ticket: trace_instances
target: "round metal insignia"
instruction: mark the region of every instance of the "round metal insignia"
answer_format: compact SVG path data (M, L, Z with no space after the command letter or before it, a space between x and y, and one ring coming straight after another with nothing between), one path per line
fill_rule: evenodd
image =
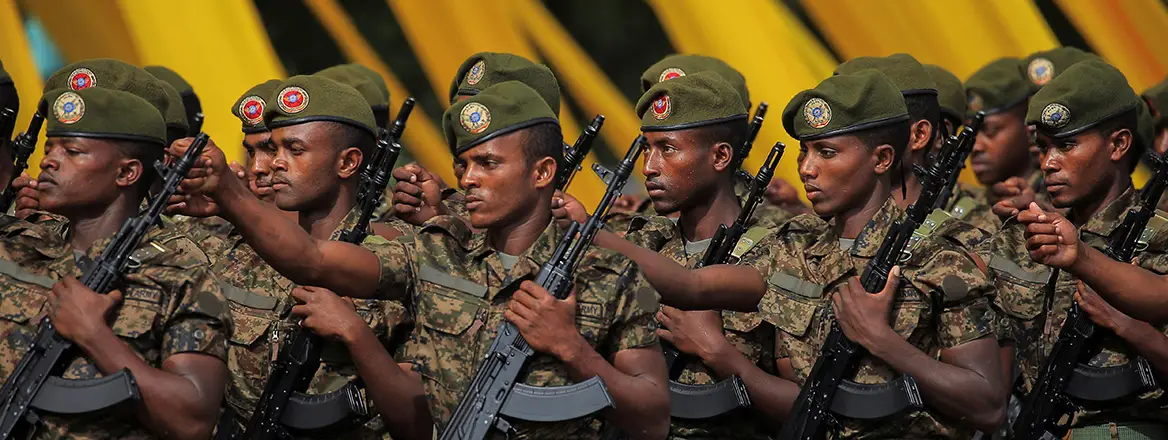
M284 89L278 94L278 106L285 112L291 114L299 113L305 109L309 102L309 96L305 90L299 87L292 86Z
M984 100L980 94L970 92L967 100L967 104L970 111L973 112L981 111L984 107Z
M484 131L489 127L491 120L491 115L489 109L485 106L479 103L472 102L464 107L460 113L460 122L463 128L471 134L478 134Z
M653 102L651 110L654 118L658 120L663 120L669 117L672 111L672 103L670 97L667 95L663 95Z
M1041 120L1044 125L1051 128L1060 128L1066 126L1071 120L1069 109L1064 105L1056 103L1051 103L1044 108L1041 114Z
M663 82L667 80L674 79L680 77L686 76L686 73L682 69L678 68L668 68L663 71L659 77L659 82Z
M97 80L95 75L91 70L84 68L78 68L69 74L69 87L73 90L81 90L92 87L97 86Z
M56 99L53 105L53 109L58 121L64 124L72 124L77 122L84 116L85 110L85 104L82 98L78 94L71 92L65 92Z
M485 63L483 60L479 60L473 65L466 75L466 80L469 85L475 85L481 81L485 73Z
M823 100L819 98L812 98L804 105L804 115L807 122L813 129L820 129L825 127L830 123L832 115L829 105Z
M1044 58L1036 58L1029 63L1027 69L1027 73L1030 80L1035 84L1040 85L1044 85L1052 79L1054 75L1054 66L1052 62Z
M238 111L245 123L252 126L258 125L263 122L263 115L266 103L262 98L256 95L250 95L242 100L239 106Z

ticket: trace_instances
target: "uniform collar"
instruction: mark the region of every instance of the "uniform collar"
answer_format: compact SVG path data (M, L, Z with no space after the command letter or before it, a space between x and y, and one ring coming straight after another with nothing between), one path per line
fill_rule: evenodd
M901 218L902 212L896 204L892 197L889 197L856 238L850 253L854 256L864 258L871 258L875 256L884 238L894 222ZM807 254L822 257L838 250L839 246L839 237L835 230L837 218L832 218L828 223L828 225L816 240L814 245L807 250Z

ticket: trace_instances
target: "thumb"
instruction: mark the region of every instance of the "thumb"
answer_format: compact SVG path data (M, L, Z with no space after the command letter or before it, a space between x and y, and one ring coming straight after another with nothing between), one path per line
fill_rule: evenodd
M898 289L901 282L901 270L900 266L894 266L890 272L884 288L882 293L887 293L894 292Z
M124 297L120 290L113 290L106 295L112 300L114 304L119 304L123 301Z
M577 297L576 290L573 286L568 295L564 300L566 303L575 307L577 303Z

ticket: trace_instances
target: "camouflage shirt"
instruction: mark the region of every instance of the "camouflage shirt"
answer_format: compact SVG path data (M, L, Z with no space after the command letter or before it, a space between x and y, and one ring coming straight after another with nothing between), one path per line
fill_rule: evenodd
M774 357L774 327L763 321L759 313L744 313L732 311L721 311L725 338L761 369L776 375ZM737 410L712 419L696 421L674 419L671 425L671 438L769 439L770 427L749 410ZM674 220L663 217L638 217L631 222L631 230L626 234L625 239L644 248L656 251L688 268L694 268L701 261L705 251L687 253L686 244L681 230ZM732 261L752 261L765 255L766 250L756 246L771 230L753 222L748 230L739 241L732 255ZM677 362L685 362L684 369L676 380L681 383L703 385L716 383L714 376L699 359L689 356L682 356Z
M428 221L415 237L406 237L378 246L375 250L382 262L382 290L388 290L392 286L407 287L417 323L409 351L422 377L431 412L439 432L443 430L496 336L510 297L508 287L525 277L534 276L549 258L563 232L551 223L508 272L498 254L489 247L484 233L474 233L460 220L451 216L439 216ZM618 351L655 345L658 341L651 322L658 303L656 294L627 259L614 252L592 247L584 255L574 277L578 304L576 322L581 334L599 354L609 359ZM511 421L517 432L509 438L596 439L600 437L600 423L596 416L557 423ZM524 383L537 386L559 386L573 383L562 365L551 356L537 354L528 364Z
M952 216L962 220L990 233L996 233L1002 227L1002 219L992 212L992 204L989 198L989 189L959 182L955 187L952 195L945 205L945 210ZM1045 190L1043 171L1034 170L1027 179L1028 186L1035 194L1037 200L1045 205L1049 205L1049 198Z
M164 360L173 355L185 353L201 353L225 360L231 324L224 297L215 278L209 273L207 258L195 244L179 232L168 228L156 228L149 232L131 257L131 265L141 265L127 273L117 288L123 292L124 300L111 327L118 336L151 367L161 368ZM67 222L51 221L36 224L5 217L0 244L0 279L2 296L0 307L0 377L8 377L25 354L38 329L40 318L46 314L45 302L53 284L65 276L80 278L84 275L70 244L65 238ZM116 439L137 439L154 437L131 412L120 411L71 416L42 415L46 423L37 429L36 438ZM65 379L91 379L104 376L97 366L85 356L76 356L62 375ZM113 237L97 241L81 257L83 267L98 259Z
M761 315L779 329L777 357L789 359L800 387L807 380L831 326L832 310L831 298L849 278L859 276L876 253L889 228L903 214L890 197L846 251L841 249L841 239L834 230L835 220L826 223L811 215L802 215L783 226L762 245L772 251L770 258L758 259L753 263L768 281L768 292L759 306ZM924 353L937 357L941 351L993 334L988 298L992 285L973 256L956 244L974 241L984 232L935 210L931 217L933 230L918 229L918 240L910 241L908 258L900 262L903 280L893 306L891 326L896 332ZM868 421L844 419L838 435L843 438L971 438L974 429L959 424L956 419L926 409L892 416L886 419ZM879 359L867 355L861 360L858 372L851 379L862 384L885 383L901 375Z
M228 357L231 380L226 393L227 402L237 415L237 422L246 423L263 393L273 362L277 357L281 345L296 328L296 322L287 318L295 301L290 294L295 285L272 268L248 245L238 233L233 231L222 243L214 245L218 250L213 269L221 278L236 328L230 342ZM322 354L322 366L314 376L308 394L323 394L339 389L358 375L343 345L327 341ZM354 300L357 312L387 345L394 335L390 331L403 324L408 325L403 307L392 301ZM346 433L343 437L357 439L386 437L379 418L373 418L362 427ZM355 227L358 213L355 208L345 218L331 236L336 240L342 231ZM372 407L372 399L366 398L366 404ZM407 330L398 329L397 337ZM395 347L386 347L393 354ZM338 437L334 431L329 437Z
M1037 379L1042 363L1056 342L1077 288L1076 278L1069 273L1036 263L1030 258L1026 247L1025 226L1011 222L992 241L992 258L988 264L998 288L994 306L1009 318L1009 328L1018 348L1023 389L1029 391ZM1122 195L1080 227L1080 239L1087 245L1099 250L1105 250L1110 238L1122 221L1125 213L1139 204L1139 192L1130 186ZM1082 426L1124 420L1168 420L1168 411L1148 401L1160 393L1144 396L1140 402L1101 412L1080 412L1072 426ZM1146 231L1147 247L1134 255L1139 266L1160 275L1168 274L1168 220L1163 212L1158 212ZM1096 367L1103 367L1127 364L1130 350L1119 338L1109 334L1102 338L1089 364Z

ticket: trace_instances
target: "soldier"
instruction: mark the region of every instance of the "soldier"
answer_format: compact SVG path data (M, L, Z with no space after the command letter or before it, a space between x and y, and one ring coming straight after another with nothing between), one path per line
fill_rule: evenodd
M243 182L225 170L221 151L208 149L211 166L184 184L194 193L208 193L265 260L297 283L326 287L346 296L395 298L411 303L418 322L416 363L423 378L425 400L403 373L366 364L371 356L382 356L367 339L342 334L378 407L395 409L381 414L388 426L409 425L428 411L441 433L504 318L515 324L536 353L524 382L533 385L563 385L597 376L603 378L617 408L603 411L603 418L634 438L665 438L668 424L668 402L664 363L650 322L657 307L655 292L638 278L620 276L632 264L613 252L589 249L576 272L575 293L564 300L555 299L533 282L523 281L509 299L506 287L537 272L563 233L552 221L550 204L563 143L556 117L543 97L522 82L508 81L488 88L446 110L443 126L460 175L460 187L466 190L469 227L462 220L443 215L432 219L413 237L385 243L372 252L352 245L312 238L284 219L274 219L259 227L246 219L271 216L271 208L248 197ZM551 438L599 438L599 418L587 417L559 423L533 423L511 420L517 437ZM194 212L208 208L195 202L176 204L174 209ZM186 147L181 141L172 152L178 153Z
M196 119L202 116L202 109L200 100L190 84L178 74L169 68L162 66L146 66L142 68L152 75L170 85L178 92L185 114L187 125L193 129L199 129L201 122ZM187 131L192 136L197 135L199 133Z
M6 184L12 180L12 165L14 160L12 148L8 146L15 131L9 131L11 126L13 130L16 124L15 115L19 113L20 104L18 94L12 79L3 67L3 63L0 61L0 110L9 109L14 112L14 119L10 123L9 127L4 127L0 126L0 133L7 132L9 137L0 137L0 180L1 184Z
M130 93L102 88L88 88L80 90L57 89L44 95L48 106L45 151L38 180L42 208L65 219L62 223L30 223L7 217L0 248L3 263L3 334L8 335L0 345L0 376L9 376L35 336L40 316L47 313L59 334L81 350L62 374L66 379L91 379L129 368L143 397L131 412L71 415L43 414L36 438L141 438L150 436L195 439L210 437L227 377L225 357L232 326L223 295L209 269L207 259L194 243L172 228L153 228L131 257L133 270L127 273L116 290L106 295L97 294L78 281L85 267L97 259L124 222L136 213L156 174L150 164L162 158L166 131L164 119L149 102Z
M1168 341L1157 328L1118 312L1094 292L1108 296L1122 290L1146 295L1150 287L1164 286L1163 276L1167 271L1164 212L1158 212L1144 233L1146 244L1137 248L1135 264L1110 259L1102 253L1127 211L1140 202L1138 192L1132 186L1130 175L1145 148L1137 128L1140 101L1120 71L1096 59L1075 64L1045 85L1029 101L1026 123L1036 126L1046 189L1055 208L1068 209L1067 217L1042 209L1035 203L1018 215L1019 223L1007 225L993 241L993 259L989 265L999 287L995 305L1013 320L1021 359L1023 388L1028 390L1038 378L1039 370L1058 336L1072 301L1077 301L1096 324L1114 334L1103 338L1097 346L1089 347L1091 366L1104 367L1126 364L1135 353L1145 356L1163 375L1168 369ZM1146 395L1134 401L1076 413L1069 438L1158 438L1168 435L1161 406Z
M351 63L329 67L313 74L325 77L358 90L369 103L378 128L387 130L390 119L390 95L389 90L383 78L372 69L356 63Z
M929 227L918 229L920 240L908 249L909 255L892 273L882 292L867 294L857 279L901 213L891 193L898 159L906 147L912 122L900 91L878 71L870 69L834 76L795 96L783 112L784 128L800 142L799 170L816 215L801 215L782 226L759 246L773 253L746 266L714 265L687 272L676 265L637 259L645 274L661 294L664 304L690 309L756 310L778 329L776 350L778 377L752 372L753 365L726 372L742 377L748 389L769 389L775 400L763 403L774 418L785 419L816 361L833 313L844 333L869 352L852 380L868 384L884 384L904 373L915 378L926 407L877 421L842 419L840 437L869 436L884 438L969 438L973 428L991 431L1003 421L1005 398L987 296L993 288L981 269L980 258L954 245L966 241L961 237L979 230L934 210ZM827 224L817 216L832 218Z
M741 213L743 200L735 194L737 149L746 135L746 110L729 84L713 72L699 72L654 85L639 100L637 107L648 146L645 153L643 173L656 216L639 216L632 219L624 239L642 248L658 253L687 268L693 268L701 261L719 225L732 225ZM681 383L705 385L733 374L716 368L742 363L754 364L761 371L774 375L774 329L755 313L704 311L687 312L666 306L656 315L666 329L658 330L659 336L687 355L679 359L684 365L673 369L682 373L676 378ZM735 411L712 419L698 421L672 420L670 438L770 438L764 419L748 412ZM733 255L735 261L752 261L765 251L754 246L775 226L768 220L755 217L747 224L750 228L737 243ZM586 215L578 202L565 195L565 203L552 212L559 218L566 218L570 207L576 221L586 220ZM747 388L754 402L767 402L769 398L757 395L771 390ZM677 218L663 217L676 212Z

